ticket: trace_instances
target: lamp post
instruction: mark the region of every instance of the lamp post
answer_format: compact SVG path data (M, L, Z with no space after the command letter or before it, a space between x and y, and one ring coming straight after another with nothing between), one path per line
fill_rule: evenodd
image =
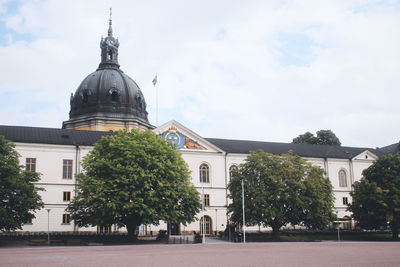
M245 226L246 228L245 221L245 212L244 195L244 183L243 178L241 182L242 188L242 203L243 219L243 242L246 243L246 237Z
M338 241L340 241L340 225L341 221L339 221L338 216L338 211L336 211L337 219L338 220L334 222L337 224L337 229Z
M217 211L219 210L215 209L216 213L216 236L218 236L218 220Z
M204 208L204 187L202 184L202 223L203 221L202 225L202 229L203 235L202 242L204 245L205 241L205 223Z
M49 216L51 209L46 209L48 213L48 245L50 245L50 239L49 224Z

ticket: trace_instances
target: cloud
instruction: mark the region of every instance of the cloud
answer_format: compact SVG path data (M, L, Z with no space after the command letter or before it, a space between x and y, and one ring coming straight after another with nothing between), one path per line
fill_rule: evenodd
M69 96L84 78L96 69L100 58L99 39L107 32L108 9L112 4L114 33L120 40L120 62L122 70L138 83L146 97L150 121L155 124L156 91L151 82L155 74L159 73L159 124L174 118L203 136L288 142L301 133L323 129L332 129L345 145L375 147L397 142L400 128L400 114L397 70L400 66L400 37L397 33L400 26L400 10L398 2L362 1L284 1L280 2L258 1L150 1L133 3L129 1L30 1L25 2L0 2L0 12L6 12L0 22L0 33L7 34L9 40L0 44L0 71L2 75L0 94L3 102L14 102L17 106L1 110L0 123L58 127L68 118ZM46 119L33 119L25 107L31 107L36 117L51 111L54 117ZM11 92L27 93L33 97L15 101ZM32 107L35 102L37 106L49 106L42 109Z

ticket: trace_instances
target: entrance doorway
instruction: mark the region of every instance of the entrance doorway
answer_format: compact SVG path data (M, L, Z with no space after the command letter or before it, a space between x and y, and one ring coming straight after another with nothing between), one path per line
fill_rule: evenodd
M168 232L171 235L180 235L180 224L167 224Z
M211 235L213 234L212 229L212 218L206 215L204 216L205 226L205 235ZM203 217L201 217L200 222L200 234L203 234Z

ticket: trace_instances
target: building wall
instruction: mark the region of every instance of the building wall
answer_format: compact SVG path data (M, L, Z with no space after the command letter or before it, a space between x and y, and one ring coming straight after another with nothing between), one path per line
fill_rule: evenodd
M41 173L41 179L36 185L45 189L40 193L45 204L44 208L36 212L36 216L31 225L27 224L23 227L23 231L47 231L48 215L49 219L50 231L74 231L74 223L62 224L62 218L69 201L63 201L63 192L71 192L71 198L74 198L75 181L75 173L82 172L81 161L93 147L81 147L57 145L16 143L16 148L20 155L20 162L24 166L26 158L36 158L36 171ZM180 150L191 172L191 182L202 196L203 191L210 196L210 206L205 207L204 215L211 216L213 231L225 229L227 222L227 211L226 206L229 201L227 197L227 190L226 186L230 179L229 170L231 166L243 163L248 154L227 154L216 151L190 151ZM339 159L305 158L311 163L324 169L333 186L335 197L335 207L339 218L350 215L343 203L343 198L347 197L349 204L351 200L350 194L351 188L351 182L360 180L362 176L362 171L373 163L374 157L366 157L362 155L354 160ZM62 179L64 159L73 160L73 174L72 179ZM209 167L210 183L200 183L199 168L202 163L206 163ZM199 231L202 212L197 215L198 220L186 226L181 225L181 231L190 232ZM347 187L339 187L339 170L345 170L347 179ZM156 232L161 229L166 230L168 226L162 222L157 226L148 226L146 230ZM96 231L95 227L77 229L81 231ZM257 226L248 228L250 230L258 230ZM49 215L45 209L51 209Z

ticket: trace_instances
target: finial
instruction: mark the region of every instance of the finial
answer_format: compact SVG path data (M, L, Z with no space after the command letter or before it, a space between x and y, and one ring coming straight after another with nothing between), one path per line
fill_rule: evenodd
M112 8L110 8L110 14L109 23L108 36L112 36L113 32L112 34Z

